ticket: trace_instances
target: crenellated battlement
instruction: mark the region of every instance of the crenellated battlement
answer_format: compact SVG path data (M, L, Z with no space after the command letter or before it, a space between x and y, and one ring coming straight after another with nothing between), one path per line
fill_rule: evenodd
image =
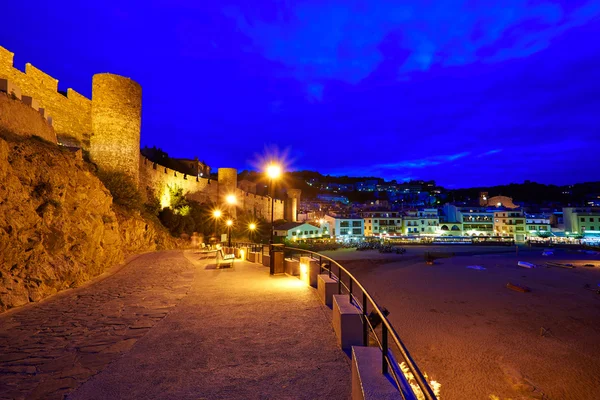
M36 99L47 114L53 116L53 125L60 142L71 144L77 144L87 149L89 137L91 133L91 100L72 89L68 88L66 96L58 91L58 80L29 63L25 64L25 73L14 67L14 54L0 45L0 78L9 80L21 89L22 95L31 97Z
M102 170L123 172L132 177L144 196L154 196L162 201L166 198L169 188L180 187L188 198L203 203L223 204L227 195L235 193L238 199L238 207L256 216L271 219L271 199L241 190L237 186L237 170L230 168L220 168L218 181L189 175L156 164L140 154L142 87L133 80L113 74L97 74L92 77L92 100L69 88L65 94L58 91L58 80L27 62L24 73L14 67L14 53L0 46L0 79L4 79L19 90L19 98L25 98L24 103L37 110L41 108L44 114L52 117L52 123L59 143L78 146L90 151L90 159ZM274 200L274 220L283 218L285 203L281 200Z

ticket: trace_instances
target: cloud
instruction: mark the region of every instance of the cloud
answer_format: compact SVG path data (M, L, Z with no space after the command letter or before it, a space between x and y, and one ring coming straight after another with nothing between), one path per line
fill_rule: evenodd
M490 150L479 155L476 157L483 157L491 155L496 154L502 151L502 149L492 149L494 150Z
M402 74L428 70L435 65L446 66L471 64L478 61L495 62L527 56L546 48L552 39L570 28L584 24L600 14L600 6L593 0L569 9L567 4L551 2L529 2L522 0L507 0L478 3L453 0L438 0L434 2L411 1L401 2L385 0L361 3L344 0L331 0L327 2L310 1L292 6L287 3L277 5L279 17L269 21L264 20L249 10L233 7L225 9L225 14L236 21L238 28L253 41L255 50L267 58L293 67L296 78L303 80L315 78L333 78L356 84L371 74L384 59L379 44L389 35L399 31L397 47L408 51L408 55L399 69L398 79L403 80Z

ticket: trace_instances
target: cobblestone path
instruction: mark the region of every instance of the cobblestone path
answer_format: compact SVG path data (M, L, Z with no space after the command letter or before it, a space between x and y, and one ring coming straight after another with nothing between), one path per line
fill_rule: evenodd
M0 399L60 399L125 353L176 305L180 299L186 295L194 279L195 267L183 257L182 252L168 252L145 254L135 259L113 275L87 287L67 292L43 302L0 316Z

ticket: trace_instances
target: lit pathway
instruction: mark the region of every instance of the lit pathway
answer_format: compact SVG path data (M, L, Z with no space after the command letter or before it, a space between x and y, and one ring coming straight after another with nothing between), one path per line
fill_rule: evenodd
M82 289L66 293L48 301L0 317L0 398L61 398L68 392L71 399L255 399L348 398L350 389L350 368L348 358L336 347L327 311L318 303L314 290L300 284L297 279L288 277L269 277L267 268L249 263L236 262L234 270L206 269L208 262L200 260L192 252L164 252L143 255L109 278Z

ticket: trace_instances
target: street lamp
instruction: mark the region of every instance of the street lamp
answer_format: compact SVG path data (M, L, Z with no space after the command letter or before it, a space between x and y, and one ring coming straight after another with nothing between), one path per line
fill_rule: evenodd
M258 226L254 223L249 223L248 227L250 234L250 240L253 241L253 234L257 227Z
M218 243L217 228L217 223L218 219L222 216L222 212L218 209L217 209L213 211L213 216L215 220L215 226L214 230L215 234L215 238L217 241Z
M271 212L271 221L270 246L270 274L274 274L274 256L273 252L274 222L274 181L280 177L281 173L281 166L272 162L271 164L267 166L266 171L268 177L270 181Z
M231 227L233 223L234 222L230 219L229 218L226 222L226 224L228 228L228 247L231 248Z
M270 244L273 244L274 228L273 224L274 220L274 181L280 177L281 173L281 168L278 164L271 163L267 168L266 172L268 177L270 181L270 186L271 208L271 229Z

